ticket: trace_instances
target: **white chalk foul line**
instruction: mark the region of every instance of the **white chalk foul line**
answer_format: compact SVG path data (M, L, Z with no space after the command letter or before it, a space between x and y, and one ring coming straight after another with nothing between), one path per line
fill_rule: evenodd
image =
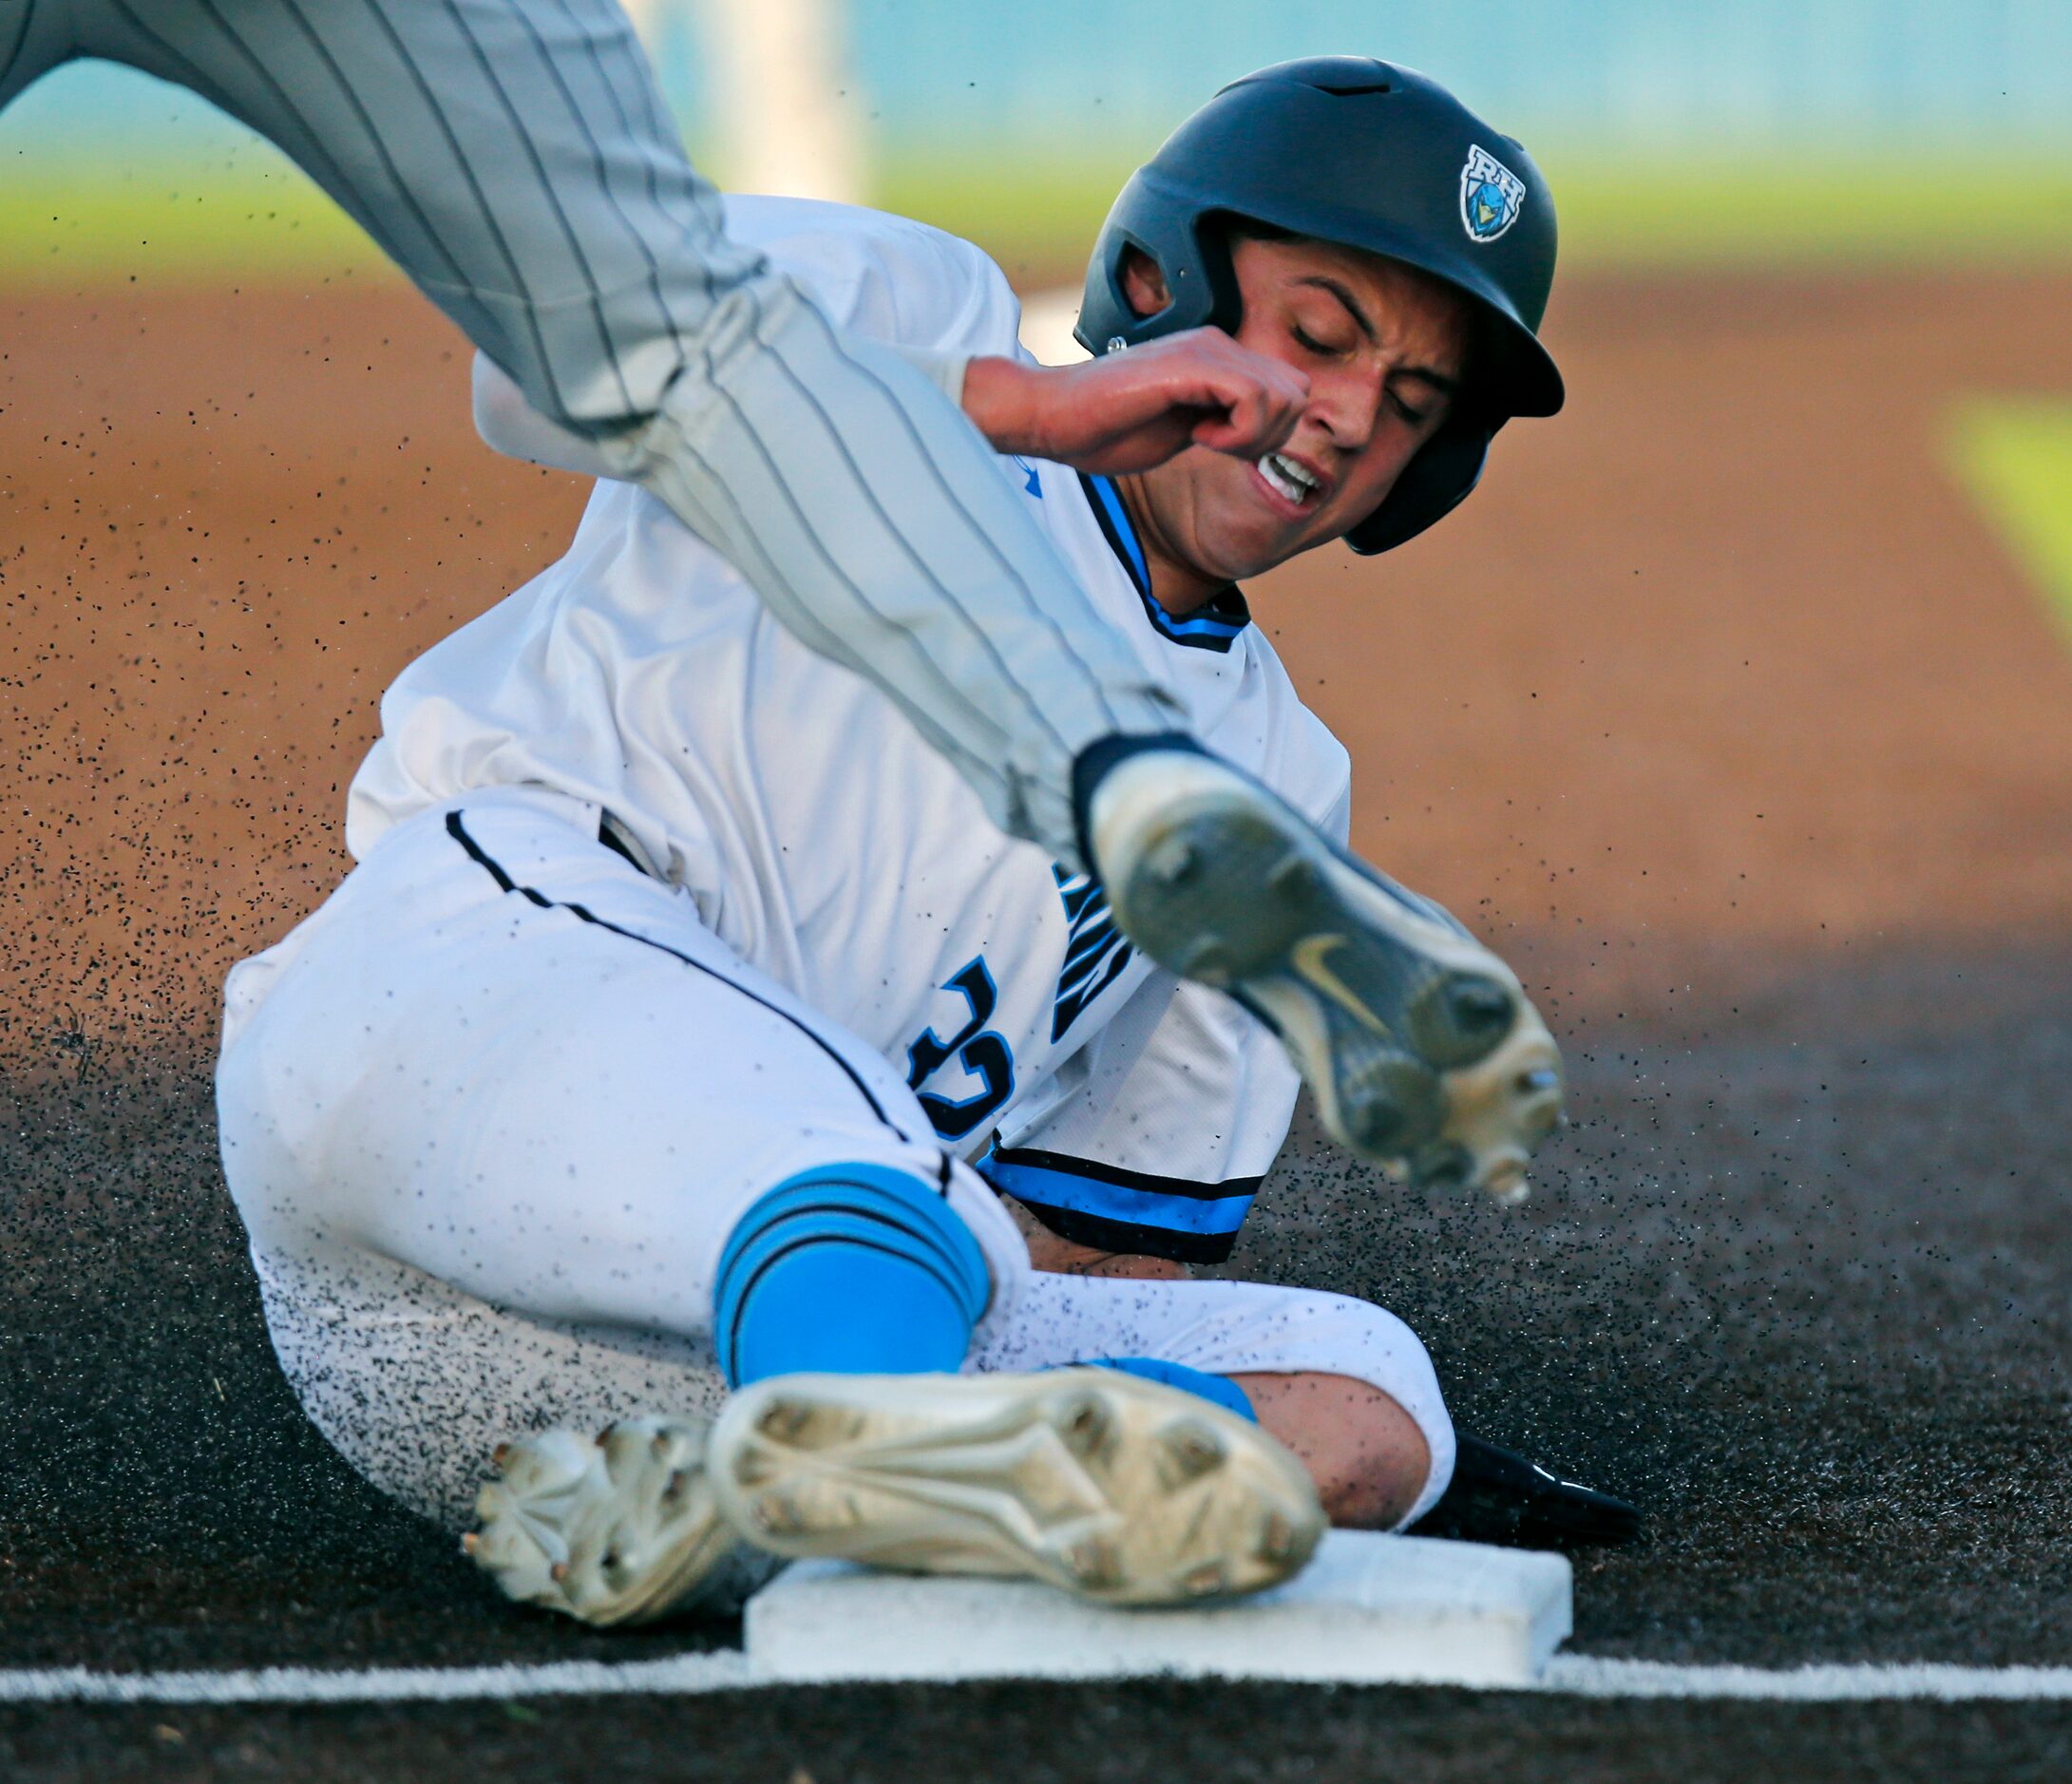
M120 1673L81 1667L0 1671L0 1702L83 1702L115 1704L296 1704L513 1699L553 1696L690 1695L743 1688L752 1684L746 1655L737 1649L618 1663L579 1661L488 1666L339 1669L282 1668Z
M75 1668L0 1670L0 1703L69 1702L101 1704L233 1705L491 1700L562 1696L678 1696L750 1689L786 1682L754 1675L743 1652L724 1650L620 1663L572 1661L522 1665L334 1670L290 1668L122 1673ZM1817 1664L1790 1669L1694 1665L1567 1655L1553 1658L1536 1691L1596 1698L1727 1699L1816 1702L1922 1700L2072 1700L2072 1667L1973 1667L1941 1664Z
M1867 1664L1811 1664L1785 1670L1726 1665L1694 1665L1559 1654L1551 1659L1537 1689L1553 1693L1609 1698L1677 1698L1817 1702L1930 1699L1949 1701L2072 1699L2072 1667L2014 1666L1992 1668L1933 1663Z

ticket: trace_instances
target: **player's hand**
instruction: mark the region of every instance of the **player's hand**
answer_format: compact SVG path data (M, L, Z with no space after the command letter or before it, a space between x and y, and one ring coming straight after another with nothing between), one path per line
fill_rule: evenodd
M1252 459L1282 446L1294 430L1308 398L1308 379L1294 368L1246 350L1221 330L1202 327L1073 367L1042 368L1002 358L974 358L966 370L963 407L996 449L1061 463L1093 474L1128 474L1150 469L1192 445Z

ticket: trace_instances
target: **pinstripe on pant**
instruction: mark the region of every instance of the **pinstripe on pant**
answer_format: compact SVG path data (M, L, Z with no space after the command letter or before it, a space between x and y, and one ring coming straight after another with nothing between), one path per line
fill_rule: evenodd
M724 235L715 193L686 161L640 47L614 0L0 0L0 104L48 68L76 56L105 56L190 87L277 143L336 200L546 415L584 430L745 573L776 616L809 646L872 679L966 776L1002 827L1076 864L1069 779L1074 756L1102 735L1182 729L1181 708L1080 592L969 426L927 378L892 352L839 334L794 284Z

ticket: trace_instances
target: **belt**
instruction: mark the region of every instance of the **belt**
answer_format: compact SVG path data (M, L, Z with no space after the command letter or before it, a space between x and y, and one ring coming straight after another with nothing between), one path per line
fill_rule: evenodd
M659 878L632 842L623 825L608 810L600 809L597 840L604 846L621 857L637 871L647 877Z

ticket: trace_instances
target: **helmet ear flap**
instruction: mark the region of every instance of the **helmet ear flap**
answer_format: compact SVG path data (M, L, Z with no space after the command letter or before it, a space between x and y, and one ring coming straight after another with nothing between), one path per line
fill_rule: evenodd
M1216 220L1161 192L1142 170L1125 188L1094 247L1074 337L1094 356L1212 323L1234 332L1240 308L1234 273ZM1132 248L1158 266L1170 298L1166 307L1148 316L1138 314L1130 302L1123 276L1124 259Z
M1400 545L1435 523L1467 498L1480 480L1494 429L1488 420L1465 419L1443 427L1409 462L1382 503L1345 535L1347 544L1359 555L1374 556Z

